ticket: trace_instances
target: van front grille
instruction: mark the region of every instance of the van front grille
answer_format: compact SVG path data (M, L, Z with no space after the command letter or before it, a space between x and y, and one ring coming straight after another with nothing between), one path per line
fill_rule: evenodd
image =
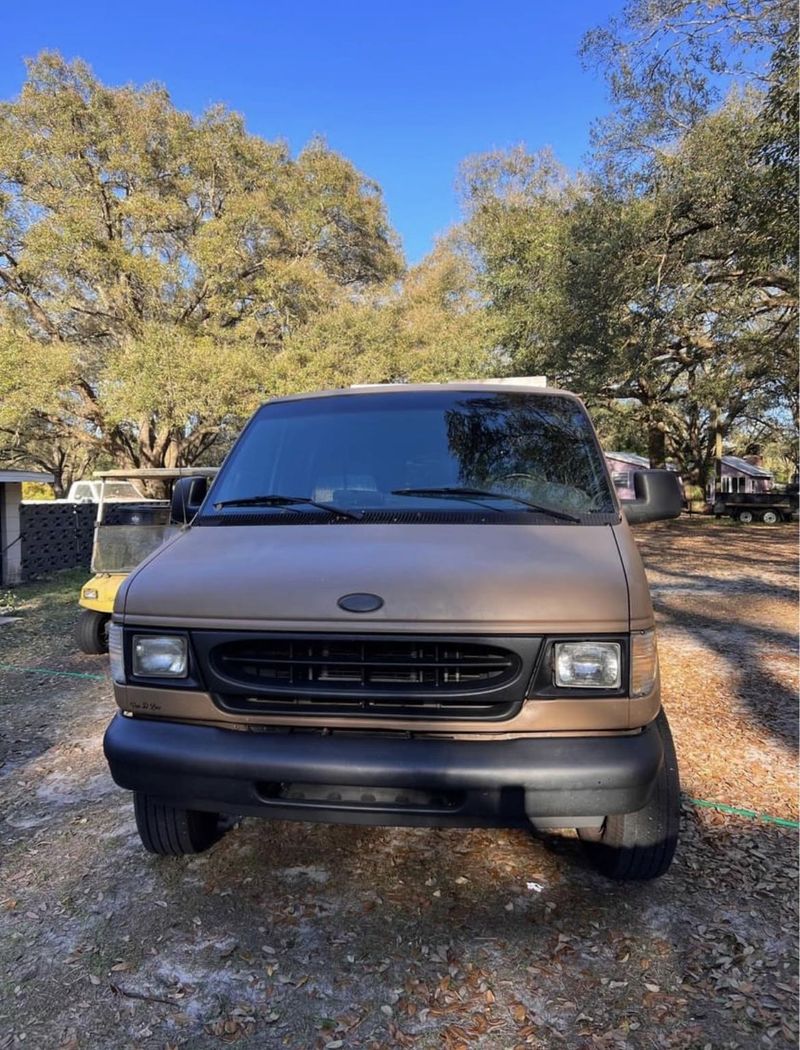
M400 689L404 692L465 692L500 685L518 672L519 658L505 650L480 645L374 639L366 640L307 640L281 638L232 641L214 649L212 659L215 669L225 677L240 684L273 690L327 692L340 690L380 692Z
M223 632L193 632L198 654L207 671L212 692L227 710L266 711L277 714L347 714L391 718L509 718L521 703L539 645L539 639L519 639L519 645L496 644L494 639L392 636L386 635L337 635L239 634L227 638Z

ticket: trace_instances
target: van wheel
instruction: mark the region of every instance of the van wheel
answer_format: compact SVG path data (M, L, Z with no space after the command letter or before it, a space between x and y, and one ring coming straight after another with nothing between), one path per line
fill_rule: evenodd
M150 796L140 792L134 792L134 808L137 827L143 846L151 853L166 856L175 856L199 853L205 851L221 837L219 814L185 809L159 803Z
M763 513L762 519L765 524L772 525L777 523L780 519L778 513L772 510L768 510Z
M95 655L108 652L108 627L111 615L88 609L82 609L79 615L76 628L76 641L79 649L86 654Z
M680 804L680 782L674 746L666 715L662 709L656 720L656 726L662 741L664 758L651 799L641 810L633 813L608 816L600 829L580 829L578 833L585 851L594 867L604 875L620 881L654 879L664 874L670 866L676 849L679 826Z

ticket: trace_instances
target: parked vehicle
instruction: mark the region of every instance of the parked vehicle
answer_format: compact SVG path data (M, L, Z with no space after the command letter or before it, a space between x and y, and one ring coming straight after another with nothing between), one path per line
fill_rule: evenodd
M154 468L135 470L114 470L98 472L93 481L76 483L96 485L97 509L91 568L94 576L82 587L79 599L82 610L78 617L76 636L78 648L86 654L98 654L108 651L108 628L117 592L126 575L146 556L177 530L170 523L170 500L156 500L144 498L137 484L151 480L171 485L188 474L208 478L216 475L216 468ZM135 503L124 493L130 490L139 494Z
M74 482L71 485L64 502L79 503L92 502L99 503L101 499L101 492L105 501L142 501L147 498L144 494L132 481L115 478L104 480L99 474L93 479L86 479Z
M450 385L384 386L275 399L255 412L208 493L205 477L182 478L172 493L172 520L183 529L130 574L120 588L108 639L118 713L106 731L105 751L115 782L132 791L140 840L154 854L182 854L205 850L220 836L220 813L363 824L575 827L595 866L616 879L650 879L667 871L678 834L679 776L670 730L661 704L654 620L645 573L628 524L678 516L681 491L671 471L638 471L634 498L621 512L595 432L580 401L570 394L518 384L461 383Z
M796 491L787 490L774 490L756 493L725 493L718 495L713 505L713 513L716 517L729 516L744 524L759 522L770 525L785 521L796 520L798 515L798 495Z

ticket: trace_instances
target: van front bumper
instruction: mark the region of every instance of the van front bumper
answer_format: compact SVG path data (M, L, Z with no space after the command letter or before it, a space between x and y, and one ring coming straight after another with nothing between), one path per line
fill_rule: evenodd
M608 814L635 812L648 802L663 760L661 740L654 723L637 733L617 736L573 737L479 741L341 732L328 733L264 731L250 732L116 715L105 733L104 750L116 784L183 808L232 814L345 823L398 825L521 826L530 821L546 826L587 826Z

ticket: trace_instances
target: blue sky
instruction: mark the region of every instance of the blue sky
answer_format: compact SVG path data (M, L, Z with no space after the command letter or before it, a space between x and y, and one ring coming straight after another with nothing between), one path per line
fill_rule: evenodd
M196 113L218 100L243 113L250 131L271 139L284 137L295 151L317 133L382 185L390 215L410 262L418 261L459 214L454 185L460 160L471 154L524 141L531 149L550 144L564 164L578 166L588 147L590 124L606 107L605 85L595 74L583 71L576 53L584 30L603 22L621 6L619 0L390 0L216 0L144 0L125 6L81 0L37 0L5 5L0 36L0 98L15 97L24 78L23 60L46 48L86 59L106 83L161 81L178 106Z

